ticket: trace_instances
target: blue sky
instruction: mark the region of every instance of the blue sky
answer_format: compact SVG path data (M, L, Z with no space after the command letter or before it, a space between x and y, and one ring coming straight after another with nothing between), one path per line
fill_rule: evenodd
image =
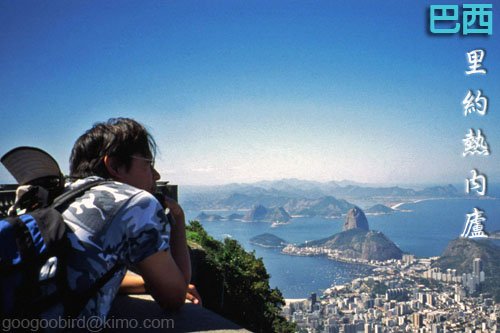
M163 179L179 184L214 184L287 178L291 177L323 181L348 179L367 183L462 183L474 167L487 176L491 182L500 182L500 131L500 76L499 9L494 7L493 36L436 36L428 33L428 5L443 3L434 1L47 1L0 1L0 110L2 121L0 155L19 145L37 146L51 153L66 172L70 150L75 139L95 122L118 116L133 117L148 127L162 149L157 164ZM462 157L463 139L469 128L482 129L490 146L491 156ZM482 117L476 114L465 117L461 103L469 89L481 89L489 100L488 114ZM487 54L483 64L488 71L486 75L467 76L466 52L477 48L485 49ZM7 183L12 180L5 169L0 168L0 180ZM457 1L444 1L448 4L462 4Z

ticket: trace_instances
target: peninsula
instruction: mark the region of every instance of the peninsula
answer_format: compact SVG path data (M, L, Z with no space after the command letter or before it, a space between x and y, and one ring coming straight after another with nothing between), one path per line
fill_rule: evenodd
M403 254L399 247L390 240L381 232L369 230L368 222L364 213L359 207L354 207L348 211L342 232L333 235L323 239L312 241L299 245L288 245L283 249L283 253L295 255L326 255L332 259L360 263L367 263L371 261L383 261L391 259L401 259Z

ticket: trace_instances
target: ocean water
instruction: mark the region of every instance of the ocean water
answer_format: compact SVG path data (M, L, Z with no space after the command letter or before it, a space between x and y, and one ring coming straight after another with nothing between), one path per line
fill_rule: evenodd
M325 219L316 217L314 218L293 218L290 224L271 229L270 223L248 222L201 222L210 235L218 239L230 237L238 240L246 250L255 251L256 255L263 258L268 272L271 276L270 283L272 287L278 287L286 298L305 298L312 292L319 292L335 284L344 283L368 273L370 269L365 266L337 262L323 257L303 257L284 255L277 249L268 249L250 244L249 239L259 234L267 232L272 233L292 243L302 243L309 240L324 238L341 231L344 219ZM381 231L401 248L405 252L414 254L418 257L438 256L443 252L449 241L460 236L466 221L465 215L472 212L474 207L481 209L487 218L485 225L486 231L500 230L500 199L487 200L459 198L453 199L429 200L402 205L399 211L389 215L367 216L370 229ZM186 211L187 220L195 219L199 212ZM224 217L233 212L216 212Z

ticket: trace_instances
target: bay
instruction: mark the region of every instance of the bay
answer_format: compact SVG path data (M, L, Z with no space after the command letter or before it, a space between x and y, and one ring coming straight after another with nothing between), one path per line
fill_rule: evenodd
M256 257L262 257L268 272L271 276L270 283L272 287L278 287L286 298L305 298L312 292L319 292L335 284L345 283L357 277L366 275L370 270L367 266L337 262L323 257L300 257L281 254L279 250L250 245L249 239L257 235L268 232L282 238L291 243L301 243L326 237L341 231L344 219L326 219L318 217L309 218L301 217L292 219L290 224L272 228L270 223L223 221L211 222L201 221L207 232L215 238L220 240L226 237L231 237L239 241L246 250L255 251ZM487 231L500 230L500 199L489 199L462 198L456 199L425 200L400 206L401 211L386 215L367 216L370 229L381 231L401 248L405 252L421 257L440 256L450 241L460 236L466 221L466 214L471 213L474 207L481 209L487 218L485 225ZM201 212L193 211L186 211L187 220L193 220ZM226 216L234 212L204 211Z

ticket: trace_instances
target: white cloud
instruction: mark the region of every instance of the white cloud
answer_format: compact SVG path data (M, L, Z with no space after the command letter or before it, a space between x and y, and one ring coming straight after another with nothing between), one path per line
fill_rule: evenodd
M216 168L215 168L211 166L209 166L205 167L192 168L189 170L193 172L204 173L211 173L216 171Z

